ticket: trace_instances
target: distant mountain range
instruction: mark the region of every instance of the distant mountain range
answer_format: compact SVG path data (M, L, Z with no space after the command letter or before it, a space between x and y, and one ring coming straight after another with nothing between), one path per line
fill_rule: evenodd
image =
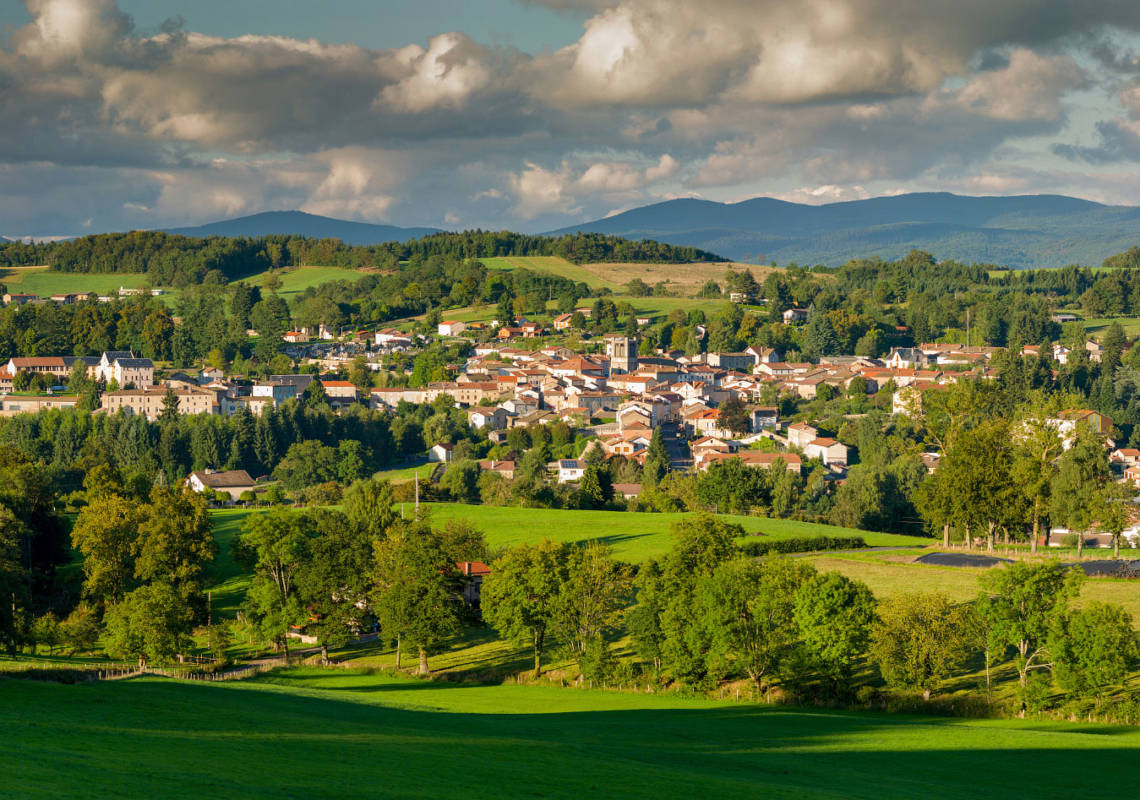
M766 263L838 266L853 258L897 258L916 248L930 252L941 260L1007 265L1014 268L1057 267L1075 263L1088 266L1099 266L1106 257L1140 244L1140 207L1106 205L1063 196L968 197L944 193L920 193L815 206L761 198L731 204L695 199L679 199L634 209L611 217L551 231L545 235L590 232L696 247L734 260ZM439 232L439 228L386 226L341 220L294 211L264 213L192 227L171 228L167 232L196 237L219 235L254 237L277 234L339 239L355 246L416 239Z
M888 260L918 249L930 252L940 259L1007 265L1015 268L1056 267L1074 263L1097 266L1107 257L1140 243L1140 207L1109 206L1063 196L966 197L947 193L920 193L814 206L763 198L728 204L696 199L679 199L631 210L608 218L548 232L552 235L579 232L595 232L635 239L648 238L671 244L694 246L736 260L838 266L851 259L878 256Z
M295 211L275 211L191 227L165 229L169 233L202 238L210 236L241 237L257 237L269 235L296 235L317 238L337 238L350 245L367 245L415 239L439 232L436 228L406 228L341 220Z

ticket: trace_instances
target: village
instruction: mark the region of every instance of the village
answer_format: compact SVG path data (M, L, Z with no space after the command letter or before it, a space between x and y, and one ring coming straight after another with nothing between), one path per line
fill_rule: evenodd
M989 361L1000 348L931 343L891 349L881 358L842 354L791 362L773 348L751 346L739 352L699 352L642 347L640 339L615 332L593 337L577 328L591 317L590 306L546 319L527 317L481 322L439 321L434 332L421 325L335 331L325 326L287 331L282 337L282 352L297 371L252 379L209 365L194 371L164 369L130 351L107 351L98 356L12 358L0 368L0 416L76 407L81 398L66 385L78 373L100 386L98 414L140 415L153 422L166 412L227 417L247 411L255 417L304 396L314 382L334 414L358 406L394 413L403 405L434 404L445 397L464 413L470 428L505 449L510 429L562 423L590 441L576 459L556 459L547 465L551 480L574 487L582 480L591 448L644 466L655 431L659 431L668 452L671 472L702 472L718 461L736 460L753 469L783 468L799 476L817 468L827 484L841 486L859 453L813 419L781 419L781 400L803 401L888 394L890 414L921 418L924 398L962 379L997 380ZM427 348L457 345L468 354L447 365L450 380L378 387L346 379L354 366L375 374L396 354L406 363ZM1140 487L1140 448L1117 447L1111 438L1112 419L1091 409L1065 409L1049 422L1068 449L1081 425L1088 425L1104 439L1116 480ZM190 485L220 491L222 502L236 503L265 491L270 476L209 470L195 474ZM479 459L478 468L512 480L517 466L515 459ZM454 444L437 443L422 454L427 463L447 465L453 458ZM781 315L786 326L804 326L814 309L791 308ZM934 449L921 454L924 467L933 476L943 454ZM1113 536L1093 530L1087 534L1087 546L1111 546ZM1140 544L1139 513L1121 539ZM631 482L615 487L627 499L636 499L642 486ZM1042 540L1057 546L1070 531L1059 525ZM1092 339L1086 343L1088 360L1099 362L1104 347ZM1065 365L1070 349L1056 342L1048 356ZM1026 344L1020 355L1037 357L1041 347ZM28 296L4 296L9 303L28 302ZM752 299L735 293L731 302L744 303ZM646 316L636 321L647 326L655 321Z

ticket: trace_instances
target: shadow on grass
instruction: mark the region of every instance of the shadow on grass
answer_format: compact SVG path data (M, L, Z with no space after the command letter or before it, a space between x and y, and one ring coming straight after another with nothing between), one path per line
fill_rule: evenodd
M0 681L6 760L5 793L24 797L50 786L52 794L155 796L207 793L219 796L353 796L369 795L445 797L478 791L489 796L774 797L817 795L852 797L1085 797L1093 786L1100 797L1133 796L1133 766L1140 751L1140 730L1101 727L1005 723L964 725L933 718L688 701L678 699L524 687L487 687L385 679L332 671L330 677L358 681L358 685L321 688L329 680L315 669L284 672L270 686L187 683L154 679L73 687ZM428 712L362 698L406 691L445 708Z

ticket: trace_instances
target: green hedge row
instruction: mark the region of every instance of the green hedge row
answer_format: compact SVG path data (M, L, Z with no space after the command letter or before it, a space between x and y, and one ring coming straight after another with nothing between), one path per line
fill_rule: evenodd
M842 537L820 535L808 537L797 537L775 541L753 541L747 542L740 547L744 555L756 557L774 554L788 554L821 551L859 549L867 546L862 536Z

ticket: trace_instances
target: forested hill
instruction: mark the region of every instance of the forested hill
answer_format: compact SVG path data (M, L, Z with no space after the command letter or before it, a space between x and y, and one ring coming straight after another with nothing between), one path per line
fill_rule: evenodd
M1140 243L1140 208L1102 204L1064 196L969 197L943 193L919 193L813 206L762 197L730 204L688 198L668 201L555 231L549 235L590 232L633 238L646 237L669 243L712 250L735 260L839 266L853 259L878 257L893 261L916 249L931 253L940 261L989 264L1021 268L1059 267L1071 264L1098 266L1106 258Z
M256 238L190 237L159 231L142 231L94 235L63 242L30 245L17 242L0 242L0 267L47 265L54 271L76 273L146 273L155 284L176 286L202 282L209 277L212 283L248 276L273 267L318 265L349 268L374 267L384 270L398 270L400 263L416 256L424 260L434 257L454 259L512 256L560 256L574 263L613 262L685 263L695 261L722 261L721 257L697 248L626 239L602 234L569 234L553 237L476 230L459 233L435 233L417 240L369 245L350 245L338 239L314 239L296 236L274 235Z
M342 220L295 211L272 211L239 218L215 222L193 227L166 229L168 233L199 238L215 236L257 238L274 235L297 236L315 239L336 238L349 245L373 245L396 241L406 241L440 232L439 229L422 227L406 228Z

